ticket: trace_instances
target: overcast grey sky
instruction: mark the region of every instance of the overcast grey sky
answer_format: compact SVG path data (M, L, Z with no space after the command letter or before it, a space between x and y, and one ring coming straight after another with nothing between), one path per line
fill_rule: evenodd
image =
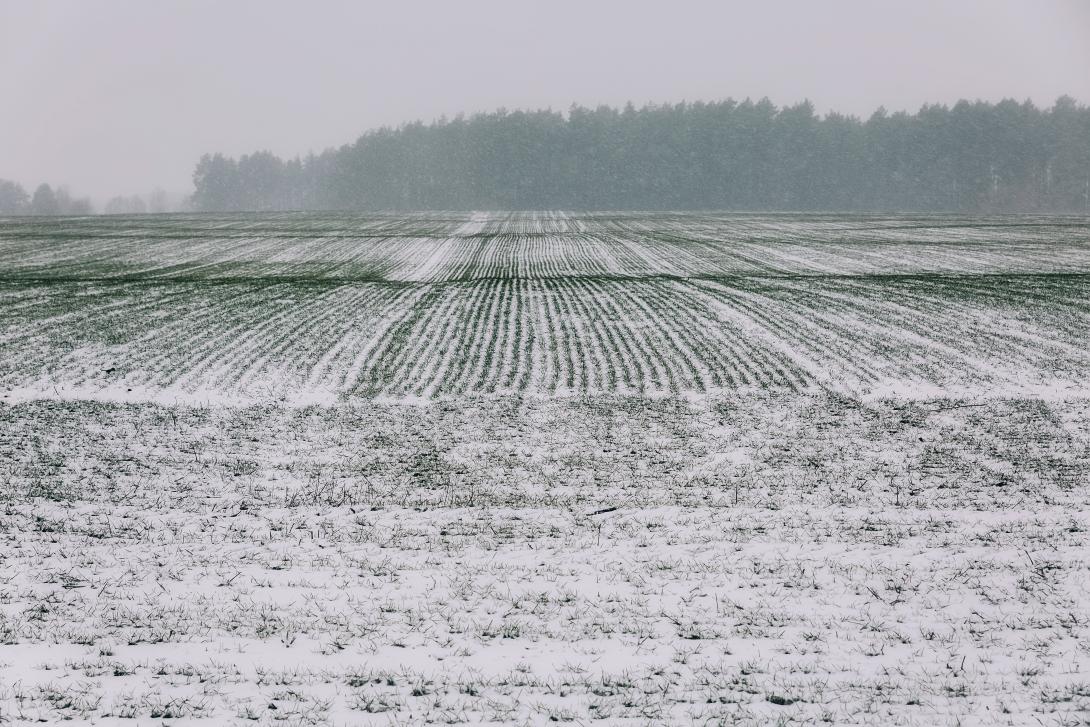
M699 2L458 0L371 3L328 0L0 0L0 178L13 178L29 188L41 181L64 183L99 202L116 193L144 193L158 184L174 192L188 192L193 167L201 153L218 150L234 154L265 148L289 156L345 143L375 126L502 107L567 109L572 102L594 105L769 96L778 105L809 98L822 111L834 109L865 116L878 106L914 110L926 101L951 102L961 97L1030 99L1047 106L1064 92L1090 103L1090 0L866 0Z

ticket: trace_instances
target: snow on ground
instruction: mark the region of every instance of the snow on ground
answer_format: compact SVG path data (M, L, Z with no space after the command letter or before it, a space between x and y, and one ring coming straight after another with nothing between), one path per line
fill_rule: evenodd
M0 715L19 720L168 719L302 724L439 721L678 723L717 721L903 724L1065 724L1090 709L1086 477L1090 469L1090 401L856 401L819 395L687 400L493 398L295 409L199 407L40 401L0 407L0 452L8 461L0 570Z
M942 229L920 229L922 219L681 215L526 215L292 216L157 219L168 238L91 229L82 248L60 222L12 222L0 231L0 378L0 723L313 725L445 723L1075 725L1090 715L1090 378L1087 373L1089 234L1074 221L1010 220L984 230L944 217ZM885 263L897 276L871 275Z

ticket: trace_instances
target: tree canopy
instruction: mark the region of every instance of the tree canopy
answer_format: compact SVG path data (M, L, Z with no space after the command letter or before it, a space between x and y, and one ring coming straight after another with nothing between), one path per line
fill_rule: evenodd
M502 111L370 131L351 144L300 159L283 160L265 150L232 159L221 154L204 155L194 173L194 206L202 210L350 209L742 209L765 210L1090 211L1090 109L1065 96L1048 109L1008 99L997 103L961 101L952 106L926 105L915 113L877 111L866 120L835 113L819 116L809 102L778 108L766 99L597 108L573 106L566 115L552 111Z
M89 198L73 198L64 187L55 189L46 183L40 184L30 196L20 184L8 180L0 179L0 215L88 215L94 211Z

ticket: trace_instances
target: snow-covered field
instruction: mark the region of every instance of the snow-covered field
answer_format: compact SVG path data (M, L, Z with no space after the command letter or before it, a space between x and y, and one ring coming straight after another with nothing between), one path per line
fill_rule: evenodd
M127 723L401 724L437 722L696 724L1083 724L1090 712L1090 225L1086 218L643 214L464 214L394 215L309 214L0 220L0 721Z

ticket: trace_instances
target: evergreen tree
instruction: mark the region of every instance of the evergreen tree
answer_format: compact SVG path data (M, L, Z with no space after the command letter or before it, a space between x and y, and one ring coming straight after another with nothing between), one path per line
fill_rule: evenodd
M25 214L29 198L24 188L17 183L7 180L0 179L0 214L10 215Z
M56 215L60 213L59 207L56 196L50 184L42 183L36 189L33 196L30 207L31 213L35 215Z
M1011 100L995 103L960 101L952 107L925 104L917 113L877 111L865 121L835 112L820 116L809 101L778 109L770 100L592 108L572 106L566 115L551 111L501 111L370 131L349 145L285 162L265 151L232 159L219 154L203 156L194 173L194 205L198 210L351 209L514 209L518 208L647 209L1009 211L1090 212L1090 110L1065 96L1047 110Z

